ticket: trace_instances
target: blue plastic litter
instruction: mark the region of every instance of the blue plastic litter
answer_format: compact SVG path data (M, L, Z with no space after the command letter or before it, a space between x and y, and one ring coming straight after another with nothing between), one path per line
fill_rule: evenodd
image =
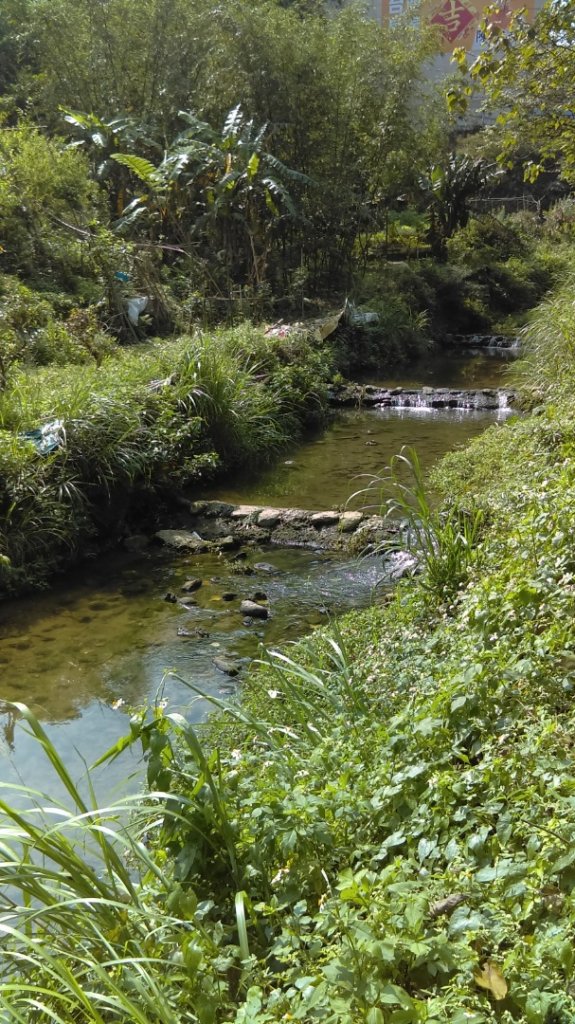
M63 446L65 442L64 428L63 421L59 420L53 420L38 428L19 434L20 437L33 443L38 453L44 455L48 454Z
M120 271L116 271L114 275L115 279L120 281L124 283L128 283L130 279L130 275L125 272Z

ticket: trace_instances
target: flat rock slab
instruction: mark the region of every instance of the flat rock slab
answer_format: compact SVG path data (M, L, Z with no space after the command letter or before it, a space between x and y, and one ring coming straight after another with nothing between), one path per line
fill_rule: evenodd
M335 526L339 525L341 513L334 511L322 511L311 514L311 523L315 526L321 527L324 526Z
M200 552L208 550L210 546L209 542L205 541L197 533L184 530L160 530L153 536L167 546L180 550L187 550L195 552Z
M232 509L231 518L236 520L241 519L247 519L254 516L260 512L260 507L248 505L240 505Z

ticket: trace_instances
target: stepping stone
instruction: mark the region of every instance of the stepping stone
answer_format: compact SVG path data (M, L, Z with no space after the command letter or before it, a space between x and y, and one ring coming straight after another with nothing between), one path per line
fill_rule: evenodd
M339 529L345 533L354 531L363 520L363 513L358 511L347 511L341 514L339 522Z
M311 522L315 527L330 526L337 526L340 520L340 513L333 511L323 511L315 513L311 516Z
M281 518L281 510L271 508L267 508L262 511L258 517L258 525L265 526L271 528L278 524Z
M261 510L258 506L245 505L241 505L235 508L231 514L231 519L244 519L248 518Z

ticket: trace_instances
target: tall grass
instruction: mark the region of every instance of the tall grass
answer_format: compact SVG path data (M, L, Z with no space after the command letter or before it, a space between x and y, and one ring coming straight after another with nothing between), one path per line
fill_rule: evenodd
M0 1019L7 1024L177 1024L230 1019L249 994L254 969L270 953L272 933L257 920L256 895L272 890L278 852L266 840L261 849L245 843L242 803L237 787L234 761L228 750L204 747L193 726L180 715L143 712L132 720L130 733L97 762L109 761L134 743L141 743L147 759L149 792L128 797L108 807L98 807L91 787L84 797L39 722L23 704L12 704L43 750L67 795L67 804L15 785L0 785L0 934L4 946L0 973ZM337 636L327 641L321 659L310 659L307 667L276 651L264 664L281 687L282 712L290 723L284 727L269 716L210 698L245 737L251 737L275 768L278 782L295 792L305 759L328 740L335 716L346 722L346 731L362 721L369 707L353 683L353 669Z
M246 917L247 895L240 891L234 897L236 935L228 935L224 944L220 925L207 921L210 907L176 881L172 862L149 849L149 840L160 828L166 834L177 825L192 832L196 802L192 791L189 796L155 792L131 796L109 807L97 807L93 795L86 801L40 724L23 705L13 705L41 746L68 795L71 808L20 786L2 785L0 837L0 933L4 950L0 971L0 1019L8 1024L111 1024L181 1024L185 1021L214 1021L215 1009L228 997L230 986L217 960L218 954L240 967L249 954ZM221 802L220 789L197 742L194 751L215 803ZM193 735L182 721L182 735ZM236 995L242 982L235 980L232 986ZM225 809L222 804L222 829L225 834Z
M301 429L309 413L311 394L307 376L300 380L295 372L312 349L296 353L279 350L276 344L248 325L240 329L149 345L143 350L118 351L99 367L62 367L14 374L10 387L0 397L0 507L5 515L0 535L0 551L9 561L1 566L0 589L17 590L24 581L40 584L99 529L99 517L116 497L129 498L131 491L140 486L170 490L193 483L213 472L271 458ZM20 434L55 418L63 423L64 444L50 455L40 456ZM320 370L316 352L311 363L320 377L316 401L322 407L321 387L329 368L325 358ZM296 369L288 362L295 353Z
M522 358L515 368L515 377L527 395L532 394L537 401L567 393L571 396L575 380L575 303L573 299L575 280L575 272L572 272L561 289L540 305L532 316L529 325L524 329L522 337Z
M484 511L478 507L464 508L456 504L437 505L431 498L417 453L413 448L405 447L392 458L386 475L371 475L369 484L352 498L362 495L375 497L378 506L387 517L402 520L405 526L399 541L384 541L381 550L403 547L412 553L422 573L421 586L433 600L451 601L466 578L468 567L476 556L484 519Z

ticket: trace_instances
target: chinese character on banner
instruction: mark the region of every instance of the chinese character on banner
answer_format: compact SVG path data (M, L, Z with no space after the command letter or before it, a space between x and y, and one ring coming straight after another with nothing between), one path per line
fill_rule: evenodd
M432 16L431 23L437 26L446 40L452 44L467 30L476 17L476 12L460 0L446 0Z

